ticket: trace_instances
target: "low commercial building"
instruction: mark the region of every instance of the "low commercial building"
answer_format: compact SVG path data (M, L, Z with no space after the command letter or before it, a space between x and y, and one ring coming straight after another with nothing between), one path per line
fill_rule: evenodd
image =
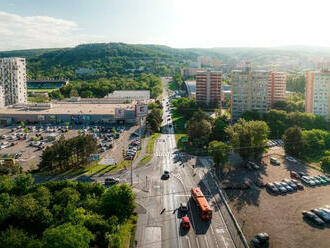
M96 104L70 103L64 102L62 103L56 103L40 106L37 104L16 105L9 107L0 109L0 119L2 124L4 125L12 123L13 124L23 121L27 123L40 123L44 124L49 123L58 123L71 122L79 124L105 123L114 124L118 123L121 124L137 124L137 119L135 115L135 105L121 104Z
M104 99L114 102L118 103L122 103L126 101L146 101L150 100L150 91L148 90L115 90L115 91L111 93L104 97Z

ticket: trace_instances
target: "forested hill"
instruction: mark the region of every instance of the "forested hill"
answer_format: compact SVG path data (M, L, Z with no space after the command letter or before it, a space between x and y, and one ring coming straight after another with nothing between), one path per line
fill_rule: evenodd
M79 79L79 75L76 75L75 70L81 68L95 69L95 73L86 77L93 79L103 77L111 77L120 74L125 74L135 69L139 69L143 68L147 72L153 72L157 74L163 74L170 73L168 65L182 63L187 60L197 60L197 53L158 45L135 45L120 43L99 43L97 44L89 44L79 45L73 48L49 49L43 49L21 50L5 52L0 52L0 57L18 56L27 58L28 77L31 78L59 77L73 79Z
M318 62L325 60L330 60L330 48L323 47L294 47L260 48L216 48L202 49L198 48L182 49L177 49L166 46L156 45L129 44L121 43L96 43L94 44L85 44L70 48L60 48L40 49L20 50L5 52L0 52L0 57L11 57L15 56L27 58L27 66L28 78L32 79L47 78L68 78L72 80L81 79L91 79L108 78L133 72L137 73L141 72L152 73L160 75L167 75L172 73L174 68L180 66L187 66L190 61L197 61L197 56L207 56L211 58L216 58L220 61L222 65L228 65L228 68L232 68L240 64L243 60L252 62L253 66L284 70L296 69L300 70L307 69L313 69ZM76 70L82 68L93 69L93 73L86 75L82 75L76 74Z

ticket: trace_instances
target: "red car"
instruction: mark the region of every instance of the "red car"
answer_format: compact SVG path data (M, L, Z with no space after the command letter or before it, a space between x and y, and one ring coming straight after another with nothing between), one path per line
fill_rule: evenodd
M190 227L190 221L188 216L184 216L182 219L181 224L182 228L185 229L189 229Z
M290 175L292 179L293 178L300 179L300 177L298 173L294 171L290 171Z

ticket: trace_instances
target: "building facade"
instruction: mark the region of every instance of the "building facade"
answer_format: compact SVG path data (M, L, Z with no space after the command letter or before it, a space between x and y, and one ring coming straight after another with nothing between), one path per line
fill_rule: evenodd
M241 70L233 70L231 74L232 92L231 110L232 116L232 120L237 120L241 116L244 111L250 110L254 110L263 113L267 111L268 107L268 94L269 74L267 71L259 70L253 71L249 65Z
M306 112L325 117L329 122L330 118L330 96L329 98L330 92L330 70L323 70L319 72L307 72L306 74L305 103L305 110Z
M1 84L0 96L1 100L0 101L1 107L14 104L21 103L27 103L27 93L26 70L26 62L24 58L12 57L14 58L2 58L0 61L0 86Z
M271 108L275 102L281 101L285 101L286 99L286 77L287 79L286 73L282 72L269 72L268 94L268 107Z
M211 71L207 70L209 71L201 71L197 72L196 77L196 102L201 104L212 105L217 105L221 104L221 72L215 71Z

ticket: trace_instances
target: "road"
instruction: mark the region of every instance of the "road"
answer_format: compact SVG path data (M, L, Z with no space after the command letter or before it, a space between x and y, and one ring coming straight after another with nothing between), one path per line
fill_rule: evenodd
M215 189L217 190L212 178L209 173L209 169L203 167L199 168L193 168L181 162L181 153L177 151L175 137L169 110L166 104L168 101L168 97L166 89L168 80L164 80L164 100L163 133L157 141L155 145L155 153L150 165L142 168L135 169L134 174L134 188L136 195L136 200L140 207L138 226L136 235L137 247L149 248L153 247L171 248L175 247L182 248L212 248L216 247L221 248L230 248L235 246L222 216L220 209L217 205L217 201L213 195ZM214 210L212 221L206 222L201 220L198 209L190 196L190 188L200 186ZM188 232L180 228L181 217L178 208L181 202L187 202L189 209L188 215L190 219L192 226ZM164 170L170 171L170 178L166 180L161 180ZM126 174L120 178L128 180L128 175Z

